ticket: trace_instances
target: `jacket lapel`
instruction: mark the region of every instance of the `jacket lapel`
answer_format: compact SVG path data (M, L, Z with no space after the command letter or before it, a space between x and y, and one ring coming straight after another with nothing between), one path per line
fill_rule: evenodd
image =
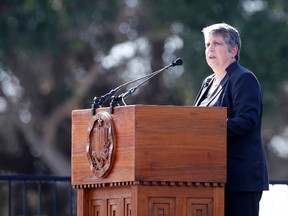
M229 79L229 75L226 74L226 75L221 82L219 86L216 90L216 91L209 100L206 106L209 106L214 99L217 98L218 95L224 90L225 90L225 87Z
M213 76L209 79L205 81L207 82L204 82L197 96L196 95L196 99L194 103L194 106L199 106L200 102L203 96L208 90L210 85L212 84L214 76Z

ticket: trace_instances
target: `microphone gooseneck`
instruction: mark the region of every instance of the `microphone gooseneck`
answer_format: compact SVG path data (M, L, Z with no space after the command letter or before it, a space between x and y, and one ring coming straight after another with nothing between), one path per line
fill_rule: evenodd
M169 65L161 69L144 76L141 77L125 83L117 87L104 95L103 95L99 97L94 97L93 103L91 107L91 114L94 116L96 113L96 109L100 107L105 102L110 99L112 99L110 103L110 110L111 114L113 111L113 107L116 106L120 105L119 103L120 99L125 106L126 104L124 100L124 99L133 94L139 87L143 85L155 76L171 67L183 65L183 62L181 58L177 58L176 60L172 61L173 62ZM135 86L131 88L127 91L118 96L114 96L119 90L126 86L130 84L138 81L143 80L144 78L144 81Z

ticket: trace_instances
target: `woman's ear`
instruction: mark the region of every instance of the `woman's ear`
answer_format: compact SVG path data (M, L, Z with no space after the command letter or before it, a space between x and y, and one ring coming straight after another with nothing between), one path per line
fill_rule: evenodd
M234 46L231 51L231 52L234 58L237 54L239 49L238 46Z

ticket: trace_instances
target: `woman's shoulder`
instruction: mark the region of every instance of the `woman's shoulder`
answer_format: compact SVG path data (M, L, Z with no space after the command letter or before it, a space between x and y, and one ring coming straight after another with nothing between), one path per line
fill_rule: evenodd
M248 86L249 85L253 85L257 86L260 85L260 84L257 77L256 76L252 71L240 65L239 66L232 74L230 78L230 81L235 84L240 85Z
M232 73L235 78L246 78L244 77L249 78L249 77L252 78L257 79L254 73L249 69L239 64L238 65L238 66L234 72L235 73Z

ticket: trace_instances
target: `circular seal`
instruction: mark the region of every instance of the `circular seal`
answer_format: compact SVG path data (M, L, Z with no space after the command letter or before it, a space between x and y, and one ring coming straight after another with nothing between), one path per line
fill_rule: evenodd
M93 116L93 120L88 129L88 136L87 140L86 153L88 160L90 164L90 168L93 174L100 178L105 178L109 173L112 167L114 158L114 154L116 145L114 138L114 132L113 123L111 115L107 112L100 112Z

